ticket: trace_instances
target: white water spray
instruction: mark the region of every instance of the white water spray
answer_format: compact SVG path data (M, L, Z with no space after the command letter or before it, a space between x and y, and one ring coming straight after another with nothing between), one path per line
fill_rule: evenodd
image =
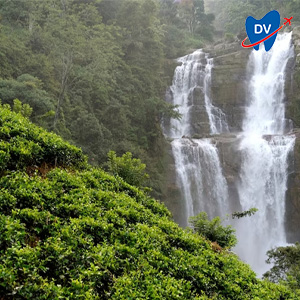
M228 132L228 127L225 114L218 108L212 105L210 94L211 76L213 64L213 59L207 57L209 56L201 50L198 50L191 54L178 59L178 62L182 64L176 68L172 85L170 89L172 96L172 104L178 106L178 110L182 117L181 120L171 119L170 130L165 134L172 138L180 138L183 136L189 136L192 134L191 125L191 115L192 111L195 107L195 103L197 103L204 106L209 120L209 124L211 133L215 134L223 132ZM197 89L201 91L201 95L194 93Z
M178 185L182 193L185 204L185 219L188 220L188 218L197 214L202 211L204 211L211 217L223 215L227 212L228 196L227 184L223 175L217 148L209 139L203 139L199 140L193 139L176 139L171 144L176 167Z
M294 146L295 140L294 135L284 135L289 129L285 117L284 93L285 71L288 59L293 56L293 49L291 45L291 33L279 35L271 51L266 52L262 49L251 53L248 68L251 78L248 93L248 105L243 125L243 137L240 147L242 155L242 164L238 189L241 207L244 211L254 206L259 209L258 213L247 220L241 220L238 226L238 243L237 251L241 258L247 261L259 275L265 272L269 267L265 264L266 252L273 247L286 244L286 239L284 222L285 214L285 194L287 189L288 169L288 158Z
M246 115L243 124L243 130L247 135L252 133L261 135L276 134L282 134L286 131L286 127L284 95L285 77L285 70L289 58L292 57L294 52L291 43L291 33L288 34L278 35L277 39L271 50L267 52L262 49L259 51L252 51L248 66L248 71L251 75L250 83L248 87L248 106L246 110Z
M174 139L171 145L175 163L177 184L181 191L183 200L185 201L185 213L186 226L189 217L195 215L201 211L206 211L210 217L224 214L228 201L227 183L223 175L217 148L209 139L193 139L189 138L193 133L191 127L191 115L196 105L203 108L203 112L207 114L207 122L209 122L210 133L215 134L222 132L228 132L228 127L225 115L219 108L213 106L210 95L211 79L213 64L213 59L209 58L202 50L198 50L191 54L178 59L182 64L176 68L172 86L170 88L172 96L172 104L178 105L178 109L182 116L182 120L171 120L171 126L166 135ZM199 93L194 93L196 89Z
M266 252L272 248L286 243L286 237L284 225L285 219L285 196L287 188L288 173L288 158L294 147L295 137L290 132L292 128L285 118L284 88L285 82L285 71L288 60L293 56L293 49L290 34L279 35L271 51L266 52L262 49L251 53L248 66L249 83L245 115L243 126L243 132L239 137L240 141L241 165L237 187L240 205L242 210L247 210L253 207L259 208L259 212L250 218L238 220L237 225L237 232L239 243L236 250L242 259L251 265L258 275L262 274L270 267L265 264ZM170 87L172 104L177 105L182 116L182 120L171 120L171 125L166 135L174 139L171 144L176 168L177 184L181 191L185 206L184 216L187 222L189 217L205 210L211 218L217 215L224 216L235 203L230 203L227 184L219 157L218 149L211 139L192 139L195 118L191 117L195 110L195 105L202 107L205 111L209 125L210 134L220 134L229 132L225 114L212 104L210 91L213 60L200 50L196 50L193 54L180 58L181 65L176 68L172 86Z
M207 63L205 69L205 73L206 73L204 82L205 102L205 107L209 118L210 128L210 133L213 134L218 134L222 133L229 132L228 124L227 123L226 116L221 109L212 105L210 93L211 81L213 64L213 60L214 59L211 58L207 59Z

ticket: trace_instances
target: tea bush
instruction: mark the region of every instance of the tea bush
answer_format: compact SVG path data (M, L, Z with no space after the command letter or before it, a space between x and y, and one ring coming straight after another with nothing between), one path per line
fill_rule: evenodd
M87 166L86 162L87 160L80 149L66 142L60 137L55 134L47 132L39 127L33 124L21 115L10 111L10 108L6 105L0 106L0 171L9 170L26 170L27 167L34 168L40 167L43 163L50 167L58 166L63 167L70 167L83 168Z
M237 256L227 251L215 252L207 240L189 230L184 230L172 221L170 213L166 207L136 187L130 185L121 178L111 176L100 169L85 168L85 158L80 150L66 143L62 139L35 126L20 116L2 107L0 114L1 150L0 154L2 170L7 170L0 177L0 299L151 299L227 299L256 300L297 299L294 295L283 286L258 279L250 267L239 260ZM41 176L37 173L27 173L26 169L30 163L39 164L46 162L52 164L55 157L62 167L73 166L73 170L62 168L54 168Z

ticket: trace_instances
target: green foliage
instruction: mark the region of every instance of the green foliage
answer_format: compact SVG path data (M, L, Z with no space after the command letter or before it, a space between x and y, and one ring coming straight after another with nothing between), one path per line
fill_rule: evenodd
M234 34L226 32L224 37L227 42L234 42L235 38Z
M254 272L234 255L226 251L215 252L207 241L197 234L184 230L172 221L170 213L164 206L136 187L130 185L118 176L114 177L100 169L66 170L55 168L39 176L38 173L28 174L19 165L20 157L16 155L8 157L11 165L16 165L16 170L0 175L0 296L5 299L152 299L202 299L269 300L296 299L293 293L283 286L257 279ZM43 149L44 157L37 153L41 163L48 162L49 157L54 155L59 156L61 161L67 161L72 157L72 165L80 167L84 159L80 150L66 143L61 139L33 125L25 118L1 106L0 126L1 138L6 142L0 153L1 158L7 154L11 156L12 151L27 151L30 158L34 146ZM17 140L31 146L24 149L13 140Z
M218 30L223 31L227 31L233 34L237 34L245 29L245 21L248 16L252 16L259 20L261 18L271 10L278 10L283 17L294 15L294 22L298 22L299 18L295 18L295 14L299 11L299 6L300 2L297 0L290 0L286 1L278 0L266 0L262 1L258 0L229 0L225 1L221 0L206 0L209 12L215 13L216 19L215 24Z
M29 106L31 105L26 104L22 104L21 100L15 99L13 101L13 111L17 113L19 113L23 116L27 118L28 118L31 116L33 109Z
M110 151L108 154L108 169L111 174L115 176L119 176L125 180L128 184L136 186L142 188L149 176L145 171L146 165L142 163L140 159L132 158L132 153L128 152L122 155L122 157L117 157L115 151Z
M49 133L34 125L27 119L19 114L10 111L10 109L0 105L0 171L11 170L33 170L38 168L45 164L49 167L59 166L64 167L71 167L82 168L86 167L86 159L81 150L64 141L58 136L52 133ZM20 103L19 101L15 101L14 110L18 111L19 109L24 113L28 112L28 108Z
M213 28L211 24L214 19L214 16L205 14L204 7L204 0L182 0L178 2L178 11L179 19L184 23L187 28L189 33L193 36L197 36L197 37L201 36L211 40L212 36Z
M11 105L15 105L15 99L19 99L24 104L24 108L29 106L33 108L33 119L36 120L35 117L44 114L49 111L54 109L53 100L48 94L42 87L42 81L32 76L27 74L23 74L16 79L2 80L0 78L0 97L3 103L7 103Z
M190 217L190 222L195 232L208 239L213 242L218 243L221 247L230 248L234 247L236 245L237 241L235 234L235 230L229 225L227 226L223 226L220 217L216 217L211 220L209 220L206 212L202 212L194 217Z
M294 17L293 19L295 25L295 22L298 26L299 25L300 15L299 8L300 10L300 1L298 0L289 0L291 1L286 1L286 3L284 3L284 5L286 13L290 14Z
M0 291L2 296L11 294L28 299L52 299L58 297L77 299L81 297L85 299L123 299L143 297L165 299L197 299L197 294L220 299L255 299L256 294L261 299L278 299L288 293L274 285L266 286L255 278L255 274L234 256L226 253L216 254L203 239L181 229L169 219L169 213L165 207L124 182L109 176L100 170L87 171L73 174L58 169L48 173L47 178L29 177L23 173L13 173L1 179L1 214L0 263L2 267L0 274ZM269 295L261 296L267 289Z
M300 245L298 242L293 245L288 246L284 247L279 247L271 250L267 252L268 258L266 263L272 264L272 268L264 274L264 277L271 281L276 283L281 282L288 286L291 290L296 291L300 294Z
M189 48L200 47L212 34L212 17L205 14L202 0L186 1L180 4L170 0L113 0L109 1L49 0L12 1L0 0L0 14L1 18L0 35L0 97L4 103L13 106L13 100L17 99L33 108L31 120L47 129L52 130L83 149L93 165L102 165L106 160L106 155L111 149L121 154L131 151L135 157L141 157L147 164L147 171L151 176L150 183L156 190L156 194L162 193L154 179L159 172L164 179L161 166L163 138L161 127L161 119L163 115L179 117L173 107L164 101L165 88L170 85L175 66L170 60L187 53ZM189 31L188 22L191 18L193 31Z
M257 208L251 208L248 210L240 212L236 212L232 213L232 218L235 219L235 218L239 219L247 216L251 216L255 214L258 210Z
M235 230L230 225L226 226L222 226L222 221L220 217L216 217L211 220L209 220L206 212L202 212L194 217L190 217L190 222L194 231L212 242L215 242L222 247L231 249L230 248L234 247L237 243L237 239L235 235ZM241 212L235 212L231 215L233 219L237 218L238 219L248 216L251 216L256 213L259 209L253 208L249 209L249 210Z
M186 54L186 49L191 48L202 48L206 41L211 41L214 30L212 23L214 19L213 14L206 14L204 8L204 0L184 0L180 1L166 0L161 0L160 12L162 21L165 25L165 29L166 33L164 37L165 50L167 57L174 58Z

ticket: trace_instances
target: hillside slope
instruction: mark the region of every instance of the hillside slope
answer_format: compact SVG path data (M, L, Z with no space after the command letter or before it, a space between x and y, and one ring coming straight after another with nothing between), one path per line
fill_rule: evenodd
M88 166L81 150L65 142L56 135L48 133L34 125L20 115L13 113L6 107L1 106L0 111L0 164L1 168L0 187L0 299L239 299L243 300L248 299L297 299L284 287L259 280L251 270L234 255L226 251L214 252L210 243L194 233L182 229L172 221L170 213L164 206L135 187L129 185L120 178L112 177L100 169L94 169Z

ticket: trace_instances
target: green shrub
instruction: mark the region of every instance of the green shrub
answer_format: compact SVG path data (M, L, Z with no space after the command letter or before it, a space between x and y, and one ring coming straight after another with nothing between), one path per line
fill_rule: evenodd
M33 125L19 115L3 108L0 113L1 154L11 169L0 177L0 299L28 299L33 300L50 299L195 299L275 300L277 299L298 299L283 286L259 280L251 269L234 255L226 251L215 252L207 240L191 231L185 231L172 221L170 213L166 207L136 187L130 185L119 176L113 177L100 169L82 168L85 159L80 150L64 142L57 136L46 132ZM40 177L37 173L25 173L24 169L30 161L37 163L52 162L53 157L59 157L59 162L67 162L75 168L71 170L55 168Z
M80 299L244 299L273 299L294 299L284 288L271 284L267 285L255 277L254 273L234 255L225 251L218 253L213 251L210 244L200 236L179 228L170 218L170 213L164 206L122 180L108 175L103 171L98 169L70 173L64 170L55 169L49 172L45 178L30 176L23 172L14 172L0 178L0 295L13 295L14 299L56 299L60 298Z
M217 243L222 247L231 248L236 245L237 241L235 234L235 230L230 225L226 226L223 226L220 217L216 217L211 220L209 220L206 212L202 212L195 217L191 217L190 220L191 223L195 232L208 239L213 242Z
M225 37L224 35L225 41L230 42L234 42L235 39L235 35L231 33L227 33L229 32L225 33Z
M33 111L33 109L29 106L31 105L26 104L22 104L21 100L15 99L13 101L13 111L17 113L20 113L25 117L29 118L31 115Z
M125 180L129 184L139 187L143 187L145 183L149 176L145 171L146 165L142 163L140 159L132 158L132 153L128 152L121 157L117 157L115 151L110 151L108 154L108 166L109 172L115 176L119 176Z
M86 162L87 160L80 149L71 145L55 134L47 132L39 127L33 124L27 119L20 114L10 111L9 107L2 105L4 106L0 106L0 170L19 170L34 169L42 166L42 164L52 167L58 166L63 167L70 167L83 168L87 166ZM20 107L19 103L16 101L15 111L23 110L24 106Z

